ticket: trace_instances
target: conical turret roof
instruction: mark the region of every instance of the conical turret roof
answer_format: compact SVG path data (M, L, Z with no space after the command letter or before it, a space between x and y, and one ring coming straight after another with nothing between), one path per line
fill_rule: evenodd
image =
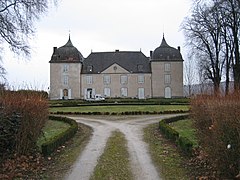
M56 62L60 63L62 62L67 63L71 63L82 62L84 58L83 57L81 53L80 53L76 47L74 47L71 41L70 35L69 34L69 38L66 44L65 45L58 48L54 48L54 51L52 55L50 63Z
M182 60L182 56L179 50L168 45L165 39L164 35L163 34L163 38L161 43L159 47L156 48L153 52L151 59L154 60Z

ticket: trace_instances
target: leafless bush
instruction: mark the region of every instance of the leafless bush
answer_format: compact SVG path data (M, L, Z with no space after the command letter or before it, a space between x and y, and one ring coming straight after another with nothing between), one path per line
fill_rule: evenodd
M0 94L0 103L2 110L2 116L7 117L12 117L14 114L18 116L17 120L18 120L19 127L17 131L14 135L15 139L14 140L14 149L17 153L24 154L32 150L35 146L38 138L45 123L48 118L48 103L46 97L44 97L42 93L31 91L19 91L14 92L10 91L5 91Z
M232 178L236 176L239 172L240 164L240 94L236 93L225 97L219 96L206 96L202 95L192 100L192 109L191 109L193 120L194 118L194 124L197 130L197 134L200 142L200 145L203 149L207 153L210 160L215 166L219 171L219 175L223 177Z

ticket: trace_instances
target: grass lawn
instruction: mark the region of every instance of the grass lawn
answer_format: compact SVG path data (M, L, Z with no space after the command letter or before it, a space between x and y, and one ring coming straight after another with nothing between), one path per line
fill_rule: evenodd
M58 107L50 108L50 112L58 112L56 111L65 112L107 112L111 113L113 112L118 113L130 111L147 111L152 112L157 111L155 112L165 111L184 110L189 110L189 106L187 105L118 105L116 106L89 106L71 107Z
M133 179L133 174L131 173L131 169L129 159L129 154L127 150L127 142L124 136L121 132L117 131L116 130L108 140L106 147L103 154L98 161L98 163L91 178L91 180L99 180L97 179L106 180L111 180L113 179L118 180L116 179L123 180L129 180Z
M59 121L48 120L45 125L43 129L43 134L39 139L37 143L37 144L40 148L42 144L50 139L67 130L70 126L69 124Z
M197 147L198 143L196 135L196 132L194 128L193 127L193 121L192 123L191 119L185 119L187 120L182 120L171 123L170 126L172 126L175 130L179 132L180 136L185 137L186 137L191 141L192 141L195 147L196 145Z
M188 180L189 178L187 175L187 169L185 169L183 165L184 163L184 159L179 152L177 147L168 140L161 136L158 129L158 123L150 125L148 127L144 128L144 139L149 145L149 151L151 155L153 161L156 167L161 174L163 179L170 180L175 179Z
M79 155L85 147L88 142L90 138L92 133L92 129L89 127L82 124L79 124L79 128L75 136L64 144L65 147L60 149L60 152L55 152L51 157L51 161L47 162L46 165L46 169L48 169L44 173L41 178L32 178L35 179L60 179L58 180L64 179L64 178L69 171L69 169L75 162L79 156Z

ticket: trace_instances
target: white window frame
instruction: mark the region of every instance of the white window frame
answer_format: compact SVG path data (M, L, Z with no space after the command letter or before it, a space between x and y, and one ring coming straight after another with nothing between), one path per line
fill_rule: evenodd
M171 70L171 64L169 63L165 63L164 66L164 71L166 72L170 72Z
M145 99L145 90L142 86L141 88L138 88L138 98L141 99ZM140 96L141 95L143 96Z
M125 87L124 87L120 89L121 95L121 97L127 97L128 95L128 89Z
M69 71L69 65L68 64L64 64L63 67L63 71L64 73Z
M88 75L87 77L86 75L86 83L89 84L93 84L93 77Z
M104 96L106 97L110 97L111 95L111 89L109 87L105 87L107 88L104 88Z
M138 75L138 82L139 84L143 84L145 82L145 78L143 74L139 74L141 75Z
M63 85L68 85L69 83L69 79L67 75L64 75L63 78Z
M104 75L103 78L103 82L106 86L107 85L111 83L111 76L109 75Z
M169 74L165 74L164 76L164 80L165 84L171 84L171 75Z
M120 83L123 84L128 84L128 76L126 75L121 75L120 78Z

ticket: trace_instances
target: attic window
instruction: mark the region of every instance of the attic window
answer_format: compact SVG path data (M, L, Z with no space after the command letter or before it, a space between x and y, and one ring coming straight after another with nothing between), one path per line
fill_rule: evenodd
M87 72L92 72L93 70L93 66L87 66Z
M138 72L143 72L143 66L144 65L140 64L136 66L138 67L137 68Z

